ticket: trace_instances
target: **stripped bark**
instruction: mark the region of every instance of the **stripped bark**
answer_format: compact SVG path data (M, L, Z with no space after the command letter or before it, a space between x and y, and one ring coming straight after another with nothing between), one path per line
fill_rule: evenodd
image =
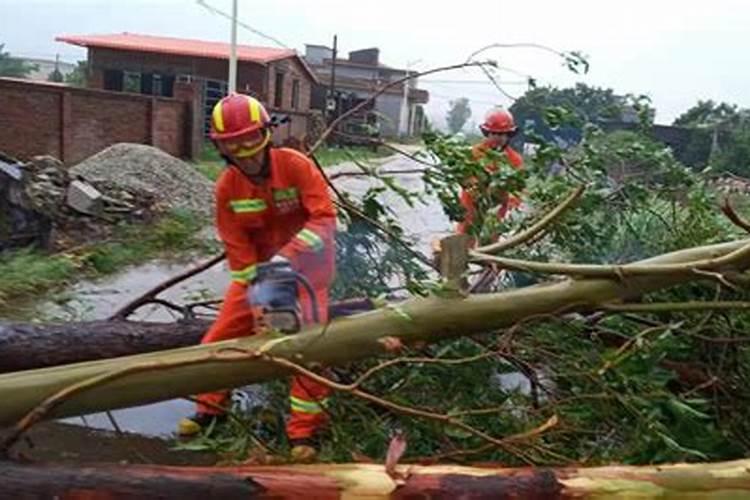
M675 464L655 466L608 466L592 468L504 468L495 464L476 467L445 465L428 466L397 464L390 475L382 464L255 465L228 467L188 467L99 464L69 466L52 464L22 464L0 461L0 475L3 479L2 492L9 498L64 498L68 500L100 500L147 498L172 499L198 498L205 499L293 499L306 498L324 500L359 498L396 499L504 499L517 498L534 499L637 498L641 499L672 498L744 498L750 495L750 460L702 464Z

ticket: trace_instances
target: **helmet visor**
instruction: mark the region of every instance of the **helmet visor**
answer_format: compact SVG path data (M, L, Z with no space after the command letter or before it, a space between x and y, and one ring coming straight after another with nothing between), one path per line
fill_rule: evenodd
M269 133L265 130L259 129L237 137L231 138L226 140L218 141L220 150L222 153L231 158L245 158L253 156L259 152L267 143Z

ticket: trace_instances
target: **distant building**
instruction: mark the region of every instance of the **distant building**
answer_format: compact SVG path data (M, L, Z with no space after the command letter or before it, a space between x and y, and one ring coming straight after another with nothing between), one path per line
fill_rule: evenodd
M194 141L208 135L211 108L227 93L228 60L230 48L228 43L124 33L117 34L82 36L74 35L57 37L58 41L88 48L89 87L107 90L168 97L191 102L193 106ZM286 49L237 45L238 67L237 90L262 100L271 113L288 115L291 119L288 125L281 126L273 135L276 143L292 139L305 140L311 116L310 100L312 88L318 82L315 74L303 59L294 50Z
M389 83L414 73L403 69L396 69L380 63L379 58L379 49L371 48L350 52L347 59L336 58L335 78L334 80L336 109L334 113L341 113L370 97L379 89ZM408 80L407 86L397 85L377 97L373 105L369 107L370 116L377 116L380 135L387 137L418 135L423 129L425 118L423 106L428 102L429 96L428 91L417 88L417 78ZM305 59L318 78L319 84L313 87L312 107L325 111L331 85L331 77L333 62L333 50L327 46L306 44Z

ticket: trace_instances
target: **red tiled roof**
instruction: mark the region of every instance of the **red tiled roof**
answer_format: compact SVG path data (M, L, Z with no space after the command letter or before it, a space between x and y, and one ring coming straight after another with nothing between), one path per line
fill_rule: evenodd
M54 40L84 47L90 47L169 54L220 59L229 59L230 47L228 43L135 34L131 33L123 33L121 34L93 35L67 35L59 36ZM264 64L278 60L297 56L296 50L242 45L237 45L237 54L238 60Z

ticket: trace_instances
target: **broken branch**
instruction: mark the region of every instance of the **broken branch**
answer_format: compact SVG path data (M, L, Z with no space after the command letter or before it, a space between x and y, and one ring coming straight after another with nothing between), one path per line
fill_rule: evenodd
M487 62L465 62L467 63L457 64L432 69L422 72L416 72L407 74L407 76L400 78L383 86L375 92L370 97L339 116L331 122L318 139L310 148L308 155L312 155L323 143L332 132L342 121L355 114L368 105L389 89L400 85L412 79L431 74L469 67L481 67L487 64Z
M225 257L226 253L221 253L202 263L197 266L164 281L130 302L121 308L108 318L110 320L125 319L141 306L150 302L159 294L175 285L192 277L208 269L214 265L222 261Z
M353 388L349 385L340 384L333 381L286 359L265 354L264 358L299 374L310 378L334 390L347 393L351 395L386 408L397 413L438 421L458 428L497 446L511 453L516 454L509 445L534 438L558 424L558 416L554 415L541 425L528 431L499 439L489 435L449 415L439 414L423 409L405 406L383 399L359 389Z
M476 262L498 264L504 268L534 273L559 274L592 278L613 278L622 279L627 276L668 275L675 275L704 272L719 268L732 266L742 268L750 266L750 245L746 240L744 245L731 253L715 258L704 259L691 262L668 264L641 264L607 265L552 263L538 262L499 257L475 251L470 252L471 259Z
M747 221L738 214L737 213L732 206L729 199L725 198L721 208L722 211L729 220L737 226L750 233L750 222Z
M688 301L686 302L672 302L650 303L624 304L604 304L599 307L605 311L619 313L655 313L688 312L702 312L708 310L743 310L750 309L750 301Z
M582 185L577 188L561 203L555 208L548 213L532 226L518 234L513 236L509 239L492 244L477 248L476 251L480 253L493 254L518 246L530 240L543 231L554 221L568 209L577 200L578 200L585 190L585 186Z

